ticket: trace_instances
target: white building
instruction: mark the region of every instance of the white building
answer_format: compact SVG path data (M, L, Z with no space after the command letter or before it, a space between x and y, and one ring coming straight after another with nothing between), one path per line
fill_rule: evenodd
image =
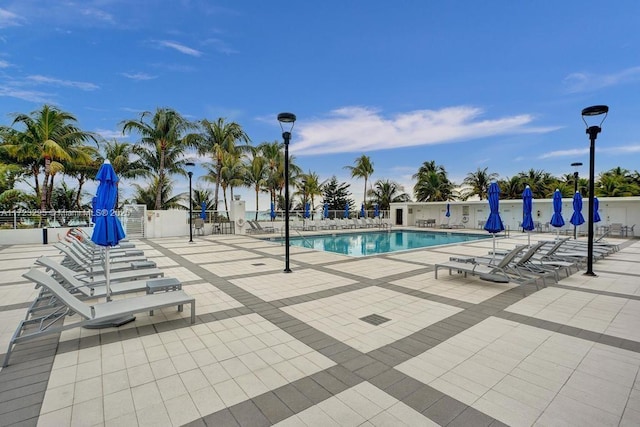
M439 227L444 224L461 225L465 228L482 228L490 212L488 201L484 201L420 202L391 203L390 212L392 224L399 226L413 226L426 224L426 220L435 220L435 227ZM594 225L600 230L615 223L621 224L630 230L633 225L640 224L640 197L601 197L599 201L599 214L602 221ZM523 204L521 200L500 200L499 209L505 228L512 230L518 230L523 217ZM534 199L532 212L534 222L538 223L541 231L556 231L553 227L547 226L553 214L553 199ZM562 215L566 224L564 228L573 230L573 226L569 222L573 212L573 198L563 198ZM586 221L588 221L588 198L584 198L582 213ZM577 229L584 234L587 229L587 222ZM446 212L449 203L450 216L446 218Z

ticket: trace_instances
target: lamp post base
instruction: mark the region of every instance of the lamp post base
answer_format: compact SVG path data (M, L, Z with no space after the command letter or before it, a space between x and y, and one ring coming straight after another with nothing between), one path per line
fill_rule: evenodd
M290 269L284 269L283 272L286 273L290 273L293 271Z
M583 274L584 276L597 277L597 276L598 275L593 272L588 272L588 271Z

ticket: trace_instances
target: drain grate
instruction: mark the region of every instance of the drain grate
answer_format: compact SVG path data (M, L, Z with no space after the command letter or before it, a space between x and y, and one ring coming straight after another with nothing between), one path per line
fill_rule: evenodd
M254 263L250 265L254 266L263 266L267 264L264 263Z
M391 319L382 316L377 314L372 314L367 316L360 318L360 320L373 325L376 326L391 320Z

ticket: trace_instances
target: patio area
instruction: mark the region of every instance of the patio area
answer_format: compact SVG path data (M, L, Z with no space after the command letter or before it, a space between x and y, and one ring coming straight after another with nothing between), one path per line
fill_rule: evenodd
M109 425L126 426L425 426L640 425L640 240L610 238L622 248L593 265L598 277L588 277L579 272L545 288L528 285L523 289L511 283L493 283L443 271L436 281L433 266L455 255L480 256L492 249L491 239L355 259L291 246L291 274L284 274L284 247L252 236L211 235L195 237L192 245L187 238L144 239L133 242L169 277L180 279L186 292L196 298L197 322L191 326L189 306L181 312L168 308L137 316L136 321L119 328L93 330L76 328L16 346L8 367L0 370L0 425L79 426ZM11 335L38 291L22 275L40 255L63 259L52 245L0 245L0 354L3 358ZM500 250L527 243L526 234L512 232L510 237L497 240ZM550 238L549 234L532 234L531 241Z

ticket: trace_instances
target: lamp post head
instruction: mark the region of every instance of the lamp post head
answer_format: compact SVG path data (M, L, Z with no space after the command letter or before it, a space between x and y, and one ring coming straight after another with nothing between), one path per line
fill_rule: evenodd
M589 129L594 127L600 129L600 127L606 118L609 110L609 107L606 105L597 105L584 108L581 113L584 122L587 127L587 133L589 133ZM599 116L604 114L604 116L598 125L591 125L588 123L586 118L591 117Z
M296 119L295 114L287 112L282 113L278 114L277 118L280 123L281 129L283 132L283 137L285 141L287 145L291 136L291 132L294 126ZM287 125L290 124L290 128L285 130L285 125Z
M195 163L193 162L187 162L186 161L185 166L187 169L187 173L190 179L193 175L193 170L191 170L195 167Z

